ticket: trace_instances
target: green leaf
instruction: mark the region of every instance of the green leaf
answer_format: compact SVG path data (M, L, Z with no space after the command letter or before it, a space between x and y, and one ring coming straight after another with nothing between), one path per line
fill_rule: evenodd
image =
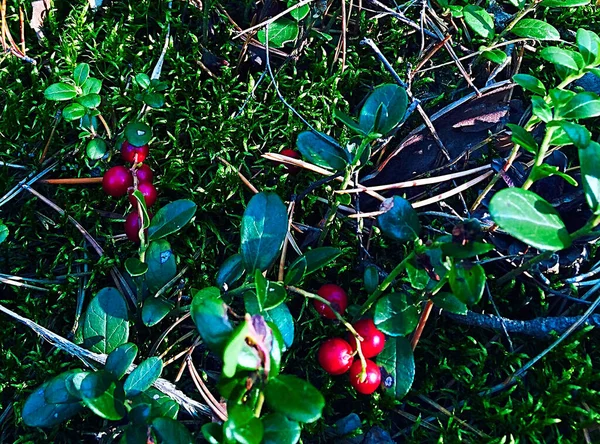
M475 5L468 5L463 8L464 20L473 31L484 38L493 38L495 34L494 29L494 24L492 16L484 9Z
M512 133L511 140L512 138L513 143L517 144L524 148L525 150L534 154L538 153L539 148L535 140L531 134L521 126L514 124L507 123L506 126L509 127Z
M361 109L359 117L359 125L365 133L377 132L386 135L402 121L406 112L408 104L408 97L404 88L394 84L385 84L377 87L372 92L367 98ZM387 111L385 116L382 115L377 122L378 111L383 105Z
M148 213L148 209L143 195L139 189L133 191L132 195L135 199L136 203L133 207L137 209L141 209L142 221L142 226L140 230L147 230L150 224L150 218Z
M581 28L577 30L576 41L579 51L582 56L586 66L596 66L600 61L600 37L596 33Z
M250 273L257 269L264 271L272 264L279 254L288 231L288 220L286 208L278 195L270 192L261 192L252 197L243 215L241 225L241 253L245 269Z
M519 37L530 38L537 40L560 40L560 34L553 26L543 21L535 19L522 19L512 28L511 32Z
M517 188L507 188L497 192L492 198L489 207L492 219L502 229L516 238L538 249L555 251L567 248L571 245L571 239L562 220L556 210L545 200L533 192Z
M298 36L299 32L298 26L296 22L290 19L284 18L279 19L274 22L270 23L267 27L263 27L257 34L257 39L263 44L267 44L267 34L266 29L268 26L268 38L269 40L268 45L271 47L281 48L287 42L296 40Z
M374 317L374 322L378 329L390 336L405 336L411 333L417 325L418 319L418 309L413 305L407 303L405 295L398 293L392 293L379 299L376 305Z
M373 265L370 265L365 268L363 275L363 280L366 291L370 294L374 292L377 288L379 284L379 273L377 267Z
M573 51L567 50L561 48L555 47L545 47L540 53L540 57L545 60L556 65L558 65L574 70L579 70L582 66L578 63L578 59L581 59L581 65L583 65L583 60L579 54Z
M163 107L165 103L165 99L163 94L159 93L147 93L143 95L143 100L145 104L153 108L157 109Z
M229 289L241 278L245 271L241 254L238 253L231 256L224 261L219 270L216 279L216 283L219 288Z
M324 398L320 392L313 386L309 383L297 377L290 375L280 375L276 378L271 380L266 387L264 391L266 402L272 411L280 413L292 420L304 423L310 423L316 421L321 417L325 402Z
M73 103L63 108L63 116L66 121L70 121L77 120L81 118L85 115L87 111L85 107L77 103Z
M544 0L541 2L541 6L550 7L560 7L569 8L581 6L584 6L590 3L590 0Z
M349 162L349 158L348 153L338 146L336 142L328 136L322 133L318 133L310 131L304 131L299 134L297 138L296 145L301 154L310 162L318 166L335 170L344 170Z
M143 89L147 89L150 85L151 81L148 75L144 73L140 73L135 76L135 80L138 85Z
M82 94L84 95L95 94L99 94L102 85L102 81L96 78L90 77L85 82L82 86Z
M553 117L552 115L552 111L548 105L542 97L536 96L532 96L531 99L532 103L533 113L536 116L541 120L546 123L551 121Z
M283 338L286 347L289 349L293 343L294 337L294 321L287 305L283 303L278 305L272 309L264 311L260 311L256 295L248 292L244 296L244 303L247 312L252 315L262 315L266 321L274 324L280 332Z
M592 140L587 147L578 149L580 164L581 178L586 200L590 208L595 215L600 214L600 144Z
M77 369L75 370L69 370L62 373L49 381L44 391L44 399L49 404L67 404L79 402L81 399L78 392L73 392L69 390L68 383L69 380L76 375L81 374L85 374L88 373Z
M441 292L433 296L432 300L435 306L445 310L451 313L462 315L466 315L468 311L467 306L463 301L459 300L454 294L446 292Z
M295 444L299 441L301 430L299 425L296 421L291 421L283 415L279 413L271 413L262 417L263 427L264 425L263 444Z
M168 396L151 386L149 389L131 398L131 407L134 408L140 406L150 405L151 407L149 418L164 417L176 419L179 409L179 405Z
M459 244L454 242L449 242L441 245L441 250L445 255L459 259L463 259L485 254L495 249L492 244L487 244L479 242L469 242L464 245Z
M90 68L88 64L86 63L80 63L74 70L74 72L73 77L76 85L81 87L89 77Z
M124 266L129 275L133 277L144 275L148 270L148 264L140 261L138 258L128 258L125 262Z
M591 133L582 125L566 121L559 121L558 123L565 132L574 145L578 148L584 148L588 146L591 140Z
M351 117L342 111L336 108L333 113L334 117L341 122L347 127L351 130L359 134L363 135L367 135L356 121Z
M86 154L89 159L94 160L98 160L105 156L107 150L107 146L104 140L100 138L94 138L87 143L86 150Z
M44 95L46 99L54 101L61 101L70 100L76 97L78 93L76 87L72 85L60 82L51 85L44 91Z
M118 444L135 444L146 443L148 440L148 426L145 424L130 424L124 430L120 440Z
M222 425L216 423L207 423L202 426L201 431L204 438L209 444L221 444L223 441L223 429Z
M543 83L537 78L531 75L525 74L515 74L512 79L519 85L524 89L534 93L535 94L541 96L546 96L546 89Z
M278 376L280 372L282 355L285 348L285 343L281 334L281 333L275 324L271 322L267 322L268 327L271 329L272 337L272 342L270 352L270 365L269 378L274 378Z
M138 349L136 345L131 343L127 343L119 346L108 355L104 369L112 375L116 380L120 380L126 373L129 368L133 363L138 352Z
M0 244L4 242L7 238L9 234L9 230L7 226L5 225L0 221Z
M406 263L405 267L410 284L414 289L421 290L425 289L430 281L430 277L425 269L413 262L410 261Z
M310 5L306 4L290 12L290 14L295 20L299 21L305 18L310 12ZM288 0L287 4L288 8L300 2L297 0Z
M124 402L125 398L122 384L114 380L110 374L104 371L99 371L89 374L84 378L81 384L81 392L83 403L101 418L109 420L121 420L125 415L126 411Z
M453 264L449 274L449 283L453 293L459 300L468 305L474 305L481 299L485 287L486 277L484 268L481 265L462 262L458 262Z
M247 345L246 340L249 330L249 326L247 322L242 322L237 326L229 336L223 352L223 363L222 372L225 377L232 378L236 372L239 358L243 348Z
M225 438L231 442L246 444L260 444L263 438L263 425L260 419L255 417L253 411L248 407L244 405L235 404L228 407L228 418L223 427Z
M65 386L67 390L72 396L78 400L82 400L81 387L83 380L92 372L84 371L75 371L69 373L65 381Z
M394 196L385 200L379 208L386 211L378 217L378 223L383 233L388 236L402 243L412 241L417 239L421 230L421 225L416 212L407 200L399 196Z
M228 318L226 306L220 298L220 292L218 288L214 287L208 287L196 293L193 297L191 309L191 316L206 346L214 352L221 354L227 340L233 330L233 328Z
M561 109L561 114L564 118L571 119L583 119L600 116L600 99L597 94L589 92L583 92L577 94L568 101Z
M491 61L492 62L497 64L501 64L506 60L507 56L505 52L501 50L497 49L492 49L494 50L483 50L481 54L483 57Z
M161 296L162 297L149 297L144 300L142 310L142 320L145 326L151 327L157 324L169 314L174 307L174 303Z
M97 94L91 93L81 97L77 97L76 100L77 102L86 108L93 109L97 108L100 105L101 101L101 97Z
M171 202L160 209L153 218L148 229L148 238L150 241L162 238L170 234L177 232L191 220L195 213L197 208L196 204L190 200L181 199Z
M151 357L141 362L129 375L124 382L124 388L125 392L128 397L134 396L146 390L159 378L163 368L163 363L161 359L157 357Z
M163 239L151 241L146 252L145 262L148 266L148 270L145 276L146 283L150 292L155 293L175 277L177 273L176 262L170 243Z
M415 374L415 365L413 351L408 339L401 337L392 337L387 339L383 350L376 359L376 363L383 369L382 374L382 384L385 393L400 401L409 391L413 383Z
M129 143L137 147L139 147L148 144L152 137L152 132L151 128L147 125L143 123L139 122L132 122L127 125L124 132L125 133L125 137Z
M187 428L184 425L173 419L165 417L154 418L151 425L159 440L159 443L166 444L193 444L195 442Z
M323 268L332 262L343 253L340 249L332 247L318 247L309 250L295 260L289 267L284 280L286 285L295 285L300 282L303 278Z
M25 402L21 411L21 417L26 425L32 427L41 427L45 428L54 426L70 418L82 410L82 406L80 402L64 404L58 404L48 403L45 399L45 390L49 385L53 383L54 378L38 387L30 394ZM55 379L64 377L62 375L58 375Z
M558 176L562 178L571 185L576 187L578 185L576 180L568 174L561 172L557 166L553 166L546 164L542 164L538 166L534 166L530 174L530 179L534 182L547 177L554 176Z
M126 303L123 297L116 288L107 287L101 290L96 295L91 301L86 311L83 326L83 334L84 342L89 350L100 353L109 353L119 346L127 342L129 333L128 313Z

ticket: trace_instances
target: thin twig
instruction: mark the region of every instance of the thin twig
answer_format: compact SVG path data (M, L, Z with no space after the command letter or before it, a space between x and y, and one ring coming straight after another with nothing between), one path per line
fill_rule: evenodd
M252 32L268 25L274 22L278 19L284 16L290 12L306 5L312 2L314 0L303 0L290 7L278 14L267 20L240 32L233 37L233 39L236 39L247 33Z

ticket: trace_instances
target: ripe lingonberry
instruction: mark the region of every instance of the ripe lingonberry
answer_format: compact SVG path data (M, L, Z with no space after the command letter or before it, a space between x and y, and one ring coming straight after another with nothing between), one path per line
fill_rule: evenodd
M144 145L139 147L134 146L126 140L123 143L121 147L121 154L123 159L127 162L131 163L135 162L139 163L144 161L148 155L149 151L148 145ZM137 158L135 157L137 153Z
M350 383L356 390L358 392L362 394L369 395L373 393L379 386L381 382L381 372L376 363L369 359L366 359L366 379L361 382L360 377L362 370L361 360L357 359L350 368L349 376L350 378Z
M334 284L325 284L318 290L317 294L329 302L336 311L340 314L344 313L348 305L346 292L342 288ZM329 319L335 319L336 317L332 310L325 304L315 299L313 302L315 308L319 314Z
M157 196L157 191L155 187L150 183L146 182L138 183L138 189L144 197L145 203L148 208L152 206L156 202ZM129 200L134 207L137 207L137 201L132 192L129 195Z
M123 166L116 166L111 168L103 175L102 186L106 193L114 197L120 197L126 194L129 187L133 186L133 178L130 170Z
M301 157L300 153L292 149L285 149L280 152L281 156L282 155L296 159L300 159ZM287 164L283 164L285 165L285 169L287 170L289 174L294 175L298 173L301 169L299 166Z
M318 352L318 359L319 363L324 370L331 375L339 375L345 373L351 367L353 359L353 354L350 345L344 340L340 338L333 338L324 342L321 346Z
M361 319L352 326L363 339L361 343L361 349L365 358L371 358L377 356L383 350L385 343L385 336L375 325L372 319ZM348 341L352 348L353 352L356 350L356 341L353 335L349 334L348 337Z
M136 170L136 176L138 180L138 183L152 183L153 177L154 176L152 171L148 165L144 164Z

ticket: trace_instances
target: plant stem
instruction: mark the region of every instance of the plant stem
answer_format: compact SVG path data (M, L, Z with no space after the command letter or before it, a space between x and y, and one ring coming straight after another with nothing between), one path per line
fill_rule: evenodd
M340 205L340 196L335 196L335 202L329 210L326 220L320 235L318 242L318 246L322 246L326 238L329 231L330 227L334 220L336 216L337 210ZM345 173L342 184L340 189L345 190L348 186L351 176L353 172L354 168L350 166L348 166Z
M43 179L38 182L48 184L55 185L75 185L94 184L101 183L103 178L101 177L90 177L88 178L74 178L52 179Z
M550 143L556 127L547 127L545 135L541 145L535 158L534 164L525 183L523 184L522 189L528 190L533 184L534 180L531 178L536 168L538 168L543 162L546 154L550 146Z
M255 417L258 418L260 417L263 405L264 405L265 397L263 392L261 391L260 390L259 396L256 407L255 412Z
M429 299L428 299L419 320L419 322L415 331L413 337L411 341L411 346L413 350L415 350L423 331L428 319L433 307L433 302Z

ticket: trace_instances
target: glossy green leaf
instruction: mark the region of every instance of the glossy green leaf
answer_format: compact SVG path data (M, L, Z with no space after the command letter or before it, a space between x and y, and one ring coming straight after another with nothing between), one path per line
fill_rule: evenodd
M114 380L111 375L104 371L97 371L86 376L81 383L81 391L83 403L96 414L104 419L111 420L119 420L123 418L126 412L125 405L125 396L122 384Z
M377 132L386 135L402 121L406 112L408 104L408 98L405 89L395 84L385 84L377 87L372 92L367 98L361 109L359 117L359 125L365 133ZM377 120L378 111L383 106L386 110L385 116Z
M86 154L89 159L94 160L98 160L105 156L107 151L107 146L104 140L100 138L95 138L90 140L86 146Z
M140 237L142 229L146 231L150 224L150 218L145 200L145 198L139 189L135 189L132 194L136 202L134 206L142 217L142 226L139 233Z
M179 410L179 405L171 398L153 387L150 387L149 389L131 398L131 407L133 408L137 406L150 405L151 407L149 418L161 417L165 417L173 419L177 419L177 415Z
M281 48L286 43L297 39L299 33L299 29L296 21L283 17L271 23L266 27L263 27L257 34L257 39L263 44L267 44L267 36L268 38L268 45L271 47ZM268 27L268 37L266 29Z
M122 434L120 439L119 444L144 444L148 442L148 426L145 424L129 424L125 429ZM154 436L151 437L154 439Z
M558 7L571 8L575 7L584 6L590 3L590 0L544 0L539 4L546 7Z
M129 143L135 146L142 146L148 144L152 137L152 132L151 128L147 125L143 123L139 122L132 122L126 125L124 133L126 138Z
M7 238L9 234L9 230L7 226L2 223L2 221L0 221L0 244L4 242Z
M252 197L243 215L241 225L241 253L245 269L250 273L257 269L264 271L272 264L279 254L288 231L288 220L286 207L278 195L268 192L261 192Z
M392 293L379 299L376 305L375 312L373 320L378 329L390 336L405 336L411 333L415 328L419 318L417 307L407 303L405 295L398 293Z
M532 191L515 188L507 188L497 192L492 198L489 207L492 219L500 228L516 238L538 249L555 251L567 248L571 245L571 240L564 224L556 210L546 201Z
M144 274L148 271L148 264L140 261L138 258L128 258L125 262L124 266L129 275L133 277L140 276Z
M79 97L76 98L76 101L83 106L87 108L93 109L97 108L100 104L101 102L101 98L98 94L92 93Z
M442 252L446 255L452 257L459 259L462 259L474 257L478 255L482 255L494 250L494 246L492 244L488 244L479 242L469 242L464 245L459 244L454 242L449 242L441 245Z
M267 322L268 327L271 329L272 336L272 340L270 352L270 365L269 378L274 378L278 376L280 372L282 355L285 348L285 343L281 334L281 333L275 324L271 322Z
M410 284L414 289L421 290L425 289L431 279L425 269L415 263L411 262L407 262L405 267Z
M162 297L149 297L144 300L142 308L142 320L145 326L151 327L157 324L169 314L174 307L174 303Z
M334 117L341 122L347 127L351 130L357 133L363 135L367 135L366 134L357 122L351 117L342 111L336 108L333 113Z
M303 278L321 269L330 264L343 253L339 248L329 247L318 247L307 251L301 256L296 259L289 267L284 280L287 285L295 285L303 280Z
M377 288L379 284L379 272L376 266L370 265L365 268L363 275L363 280L366 291L370 294L374 292Z
M138 349L136 345L131 343L127 343L119 346L108 355L104 369L111 374L114 378L118 380L122 378L133 363L138 352Z
M514 143L519 145L527 151L535 154L538 152L539 148L535 140L531 134L521 126L514 124L507 123L506 126L511 129L512 134L511 138Z
M286 348L290 348L294 339L294 321L289 309L285 303L280 304L272 309L260 312L256 295L248 292L244 296L244 303L247 312L252 315L262 315L267 322L272 322L279 330L283 338Z
M304 131L297 136L296 145L304 158L309 162L321 167L328 168L338 171L345 169L349 161L348 153L343 150L333 139L322 133L317 133L310 131Z
M77 120L81 118L85 115L87 111L85 107L77 103L73 103L63 108L63 117L66 121L70 121Z
M44 95L46 99L54 101L61 101L70 100L76 97L78 93L76 87L72 85L60 82L62 83L56 83L51 85L44 91Z
M223 352L223 363L222 372L224 376L230 378L235 375L237 368L239 356L245 346L247 346L246 339L249 332L249 326L247 322L242 322L237 326L229 336Z
M215 423L211 422L203 425L201 429L202 434L205 440L210 444L223 444L223 429L222 425Z
M594 214L600 214L600 144L592 140L587 147L578 149L580 163L582 183L587 203Z
M415 365L413 351L408 338L398 337L387 338L384 349L376 358L376 362L382 369L382 385L386 394L400 401L409 391L413 383L415 374Z
M144 275L146 283L150 292L155 293L175 277L177 273L176 261L169 242L163 239L151 241L148 247L145 259L148 269L147 273Z
M124 382L124 390L128 397L134 396L146 390L159 378L163 368L163 363L161 359L157 357L151 357L141 362L129 375Z
M579 51L583 58L586 65L589 66L596 66L600 61L600 37L596 33L581 28L577 30L576 41Z
M310 12L310 5L306 4L290 12L290 14L295 20L299 21L304 19ZM297 0L288 0L287 3L287 7L291 7L299 3L299 1Z
M102 81L96 78L90 77L85 82L82 87L82 93L83 95L94 94L99 94L102 85Z
M89 77L90 69L89 64L85 63L79 63L74 70L73 77L76 85L78 86L82 86L88 78Z
M196 442L186 427L179 422L173 419L165 417L158 417L153 419L151 425L158 438L158 442L161 444L193 444Z
M69 390L68 383L69 380L76 375L81 374L85 375L88 373L81 370L76 369L74 370L69 370L60 374L49 381L48 382L44 390L44 399L49 404L67 404L79 402L81 398L78 393L71 390Z
M171 202L163 207L157 212L152 220L148 229L148 238L150 241L159 239L178 231L186 225L192 218L195 214L197 207L195 203L190 200L182 199Z
M553 118L551 109L542 97L536 96L531 97L533 112L534 115L544 122L550 122Z
M407 200L399 196L395 196L385 200L381 205L380 209L386 211L377 218L379 226L384 234L400 242L409 242L417 239L421 230L421 225L416 212Z
M263 427L264 425L263 444L296 444L300 438L301 429L298 423L290 420L280 413L271 413L262 417Z
M484 268L478 264L473 264L466 262L457 262L452 267L449 274L449 283L453 293L459 300L466 304L471 306L477 303L481 298L485 289L486 277Z
M159 93L147 93L143 95L143 100L145 104L153 108L157 109L163 107L165 103L165 99L163 94Z
M323 395L313 386L309 383L297 377L290 375L280 375L276 378L271 380L266 387L264 391L266 403L272 411L280 413L292 420L304 423L310 423L316 421L321 417L325 402Z
M559 121L558 123L563 130L567 135L573 144L578 148L584 148L588 146L591 140L591 133L587 128L582 125L571 122L565 121Z
M551 25L543 21L535 19L522 19L512 28L511 32L519 37L530 38L537 40L560 40L560 33Z
M147 89L150 85L151 81L148 75L144 73L140 73L135 76L135 80L138 85L143 89Z
M545 48L540 51L540 57L545 60L556 65L558 65L574 70L579 70L581 67L578 59L581 59L581 65L583 65L583 60L579 54L573 51L551 46Z
M224 261L219 270L216 279L216 283L219 288L229 289L241 278L245 271L241 254L237 253L229 257Z
M220 292L218 288L214 287L209 287L199 291L193 297L191 311L192 318L206 346L214 352L221 354L227 340L233 329L227 315L227 309L220 297Z
M487 59L494 63L498 64L502 64L506 60L507 56L505 52L501 50L497 49L492 49L494 50L485 50L481 52L481 56L482 56Z
M561 110L561 115L568 119L583 119L600 116L600 99L597 94L589 92L583 92L577 94L567 102Z
M21 418L26 425L32 427L41 427L45 428L54 426L72 417L82 410L82 404L79 402L64 404L58 404L48 403L45 399L45 390L54 380L50 380L37 388L29 395L22 408L21 413ZM62 375L59 375L55 378L62 378Z
M123 297L116 288L107 287L101 290L96 295L91 301L86 311L83 324L83 333L84 343L89 350L100 353L109 353L119 346L127 342L129 334L128 312L126 303Z
M468 5L463 8L463 13L464 19L467 24L475 33L484 38L493 38L495 34L494 29L494 24L492 16L484 9L482 7L474 5Z
M538 166L534 166L530 174L530 179L534 182L541 179L552 176L558 176L562 178L571 185L576 187L578 184L576 180L568 174L561 172L557 166L553 166L546 164L542 164Z
M228 418L223 427L224 435L229 442L234 442L244 444L260 444L263 438L263 426L262 421L254 416L254 412L248 407L244 405L235 404L228 407Z
M534 93L535 94L541 96L546 96L546 89L543 83L537 78L531 75L525 74L515 74L512 79L519 85L524 89Z
M466 315L468 311L467 305L453 294L446 292L441 292L433 296L432 300L435 306L451 313L462 315Z

